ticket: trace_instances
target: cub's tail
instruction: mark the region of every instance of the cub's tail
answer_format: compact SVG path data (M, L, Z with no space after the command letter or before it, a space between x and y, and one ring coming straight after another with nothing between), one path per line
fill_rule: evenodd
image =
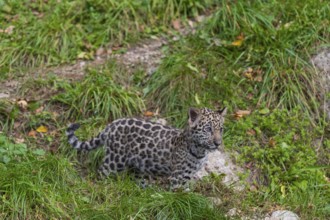
M72 124L67 128L66 132L67 138L68 136L68 141L72 147L78 150L84 150L89 151L95 149L100 146L104 144L104 142L101 138L101 133L96 137L95 137L88 141L79 141L75 134L74 133L80 126L80 124Z

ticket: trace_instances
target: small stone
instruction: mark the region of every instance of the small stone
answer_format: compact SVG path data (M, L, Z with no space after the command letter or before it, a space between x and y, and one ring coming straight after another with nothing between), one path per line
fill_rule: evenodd
M233 208L231 209L227 212L226 216L231 217L232 217L236 216L238 212L237 208Z
M86 64L86 62L85 61L81 61L79 64L79 65L81 68L85 66Z
M192 20L188 20L188 23L191 28L195 27L194 26L194 22Z
M181 38L179 36L175 36L171 39L174 41L177 41Z
M267 219L270 220L298 220L300 219L297 214L294 213L290 211L286 210L278 210L273 212L270 218L265 218L265 220Z
M100 56L106 53L107 51L106 52L105 48L101 47L96 50L96 55L99 56Z
M319 70L324 72L325 73L330 74L330 49L326 49L319 53L311 60L312 62Z
M212 202L214 205L218 206L222 204L223 202L220 198L216 197L209 197L209 198Z
M5 98L9 98L9 94L4 93L0 93L0 99Z
M199 16L197 16L196 19L197 22L202 22L206 17L203 15Z
M156 122L163 125L167 125L167 121L164 119L162 118L160 118L156 120Z

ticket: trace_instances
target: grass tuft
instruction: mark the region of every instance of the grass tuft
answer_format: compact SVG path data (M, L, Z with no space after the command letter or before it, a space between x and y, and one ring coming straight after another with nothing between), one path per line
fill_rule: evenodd
M19 115L19 111L20 113L18 106L14 103L8 100L4 99L0 99L0 127L2 131L6 131L10 130L13 126L15 121Z
M138 91L135 88L128 85L120 85L115 80L123 73L116 70L115 65L111 64L100 70L94 69L89 70L85 78L80 82L69 85L65 87L65 92L54 97L54 100L66 104L69 108L67 115L70 118L78 119L81 118L87 118L93 116L100 116L106 119L110 118L115 119L121 117L131 116L141 112L144 108L144 103L140 96Z

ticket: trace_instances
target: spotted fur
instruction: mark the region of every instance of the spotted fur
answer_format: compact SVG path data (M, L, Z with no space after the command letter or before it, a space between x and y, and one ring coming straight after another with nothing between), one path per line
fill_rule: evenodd
M100 174L106 176L110 174L115 174L128 168L143 176L148 176L152 177L163 176L169 179L172 187L175 188L183 184L187 181L199 170L206 159L207 153L218 149L222 144L224 117L226 113L226 108L218 111L213 111L206 108L199 109L191 108L188 113L189 118L187 127L182 130L143 120L132 118L126 118L115 120L96 136L89 141L79 141L74 132L79 128L79 124L71 124L66 131L69 143L77 150L85 150L89 151L105 144L106 150L106 154L103 160L103 163L99 169Z

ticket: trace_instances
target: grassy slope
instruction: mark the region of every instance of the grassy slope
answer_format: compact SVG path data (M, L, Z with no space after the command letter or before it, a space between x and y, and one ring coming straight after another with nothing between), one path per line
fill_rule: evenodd
M146 1L135 1L131 0L119 1L114 0L106 1L93 0L81 1L75 1L63 0L60 4L55 0L51 0L46 3L42 1L33 1L27 0L23 1L0 1L0 26L3 32L8 28L13 27L12 33L1 34L0 49L2 52L0 55L0 73L4 74L8 72L18 71L26 67L33 67L43 65L53 65L70 62L78 58L92 58L98 48L102 46L117 46L134 41L144 36L157 33L161 31L166 31L171 25L171 21L178 17L183 17L195 15L213 5L215 1L211 0L192 1L176 0L158 1L160 0Z
M221 219L230 208L237 207L242 213L265 212L280 208L294 210L304 219L318 218L325 219L330 215L329 183L325 178L330 158L329 125L323 121L317 109L320 102L316 97L315 73L308 63L308 58L315 47L326 43L329 39L328 21L329 7L324 1L290 1L238 1L234 3L220 1L214 16L207 20L197 33L170 46L168 55L159 69L145 85L143 77L128 77L124 68L111 62L100 67L86 71L86 76L82 81L71 83L53 76L26 81L19 90L22 97L29 96L33 90L42 93L41 87L58 94L48 100L40 99L29 103L27 111L22 111L17 105L7 101L0 101L1 128L6 133L25 138L27 146L14 144L0 133L0 170L0 218L32 218L36 219L72 217L102 219L155 219ZM210 177L195 185L192 193L173 193L154 186L143 191L124 174L115 179L96 181L93 173L102 154L100 150L87 156L78 155L83 164L76 165L77 154L68 147L63 132L67 123L74 120L86 125L77 133L82 139L94 135L109 120L123 116L140 114L145 105L149 108L159 108L175 125L182 126L186 119L183 113L189 106L209 106L214 109L227 104L232 113L239 109L251 109L254 113L239 120L229 115L224 140L228 150L240 152L237 162L260 173L254 184L243 193L236 193L221 184L220 177ZM0 48L7 50L6 56L0 54L0 70L6 72L28 66L51 65L74 60L82 52L92 55L97 48L110 42L114 44L130 41L156 30L156 26L163 25L165 30L173 18L195 14L211 5L212 1L168 1L163 4L159 1L152 1L148 4L131 1L109 1L105 3L98 1L64 1L60 4L28 1L24 4L0 2L4 9L0 22L11 22L17 31L0 42ZM46 125L49 132L26 135L30 131L41 125ZM77 170L86 165L92 174L81 179ZM310 144L316 139L323 140L317 153ZM207 197L221 198L222 203L215 205ZM148 26L151 30L141 31L141 26ZM121 79L124 74L127 78L123 85ZM50 150L44 154L39 148ZM14 121L20 125L14 129ZM38 112L42 105L44 110ZM118 19L112 19L115 14Z

